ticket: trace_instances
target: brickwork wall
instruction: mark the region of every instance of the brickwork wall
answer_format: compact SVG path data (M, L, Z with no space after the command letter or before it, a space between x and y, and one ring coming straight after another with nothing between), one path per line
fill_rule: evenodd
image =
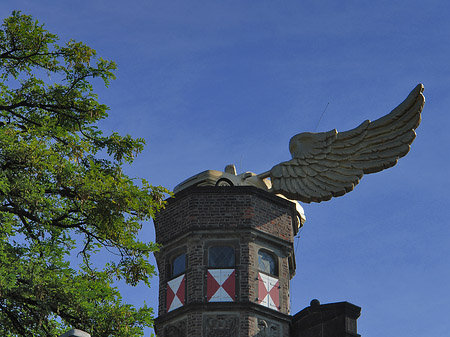
M204 255L204 248L202 242L199 238L195 238L188 241L188 258L187 281L187 294L186 292L187 303L200 303L204 302L204 276L205 272Z
M201 228L206 229L235 228L250 227L275 236L287 241L293 242L294 236L294 230L292 224L296 222L295 207L293 203L252 187L199 187L185 190L176 195L175 198L169 200L168 206L155 216L156 242L166 244L184 232Z
M280 288L281 306L281 310L283 313L290 314L290 276L287 258L283 258L282 261L280 268L280 282L281 290Z
M239 272L239 285L240 291L241 301L253 301L257 296L255 287L251 286L256 277L252 269L248 266L254 265L254 256L250 254L249 242L245 241L240 244L241 258Z
M163 255L159 253L159 258L158 256L156 256L158 253L154 255L156 258L159 275L159 287L158 308L158 314L161 315L165 313L166 303L166 296L165 298L166 286L167 280L165 276L166 274L166 268L167 264L166 263Z
M199 337L203 335L203 321L202 312L195 311L188 314L188 318L187 331L186 337L195 336L199 336Z
M240 314L240 332L242 336L256 336L256 329L255 329L251 318L252 314L250 311L241 311Z

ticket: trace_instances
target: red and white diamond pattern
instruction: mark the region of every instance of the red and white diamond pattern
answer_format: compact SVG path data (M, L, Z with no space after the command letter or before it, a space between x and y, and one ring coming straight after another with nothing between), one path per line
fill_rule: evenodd
M207 272L207 302L228 302L235 301L235 269L209 269Z
M185 275L183 274L174 279L167 282L167 289L166 304L167 312L171 311L175 309L184 305L185 299Z
M278 279L262 273L258 273L258 303L269 308L279 311L279 281Z

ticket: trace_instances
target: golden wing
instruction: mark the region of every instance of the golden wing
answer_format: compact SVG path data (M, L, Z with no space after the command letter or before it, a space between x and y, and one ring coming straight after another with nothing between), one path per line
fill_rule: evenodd
M420 124L422 111L425 99L422 93L424 89L423 85L419 84L400 105L387 115L373 122L367 120L356 128L345 132L339 133L335 130L319 133L301 133L291 138L289 146L293 159L279 164L273 167L270 172L270 176L274 193L281 194L288 198L305 202L322 202L352 191L364 174L377 172L395 165L399 159L407 154L416 135L415 130Z

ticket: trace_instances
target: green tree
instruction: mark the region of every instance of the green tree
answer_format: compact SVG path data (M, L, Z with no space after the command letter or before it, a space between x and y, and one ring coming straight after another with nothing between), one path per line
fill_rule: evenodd
M57 35L51 33L31 17L14 11L3 23L0 32L0 304L0 336L56 336L73 327L87 331L93 336L142 336L144 327L152 324L152 310L146 306L138 309L123 302L118 291L113 285L118 278L133 286L142 281L147 284L155 269L148 261L148 255L157 248L153 243L142 242L136 237L144 221L150 219L164 204L167 189L152 186L145 180L135 181L122 172L122 164L130 163L143 148L144 140L120 135L116 133L106 136L96 127L96 123L107 116L108 107L98 102L91 83L98 78L107 86L114 77L115 63L96 57L96 51L80 42L70 41L59 46ZM96 253L106 249L112 253L110 262L100 266L92 261ZM79 255L75 266L70 255Z

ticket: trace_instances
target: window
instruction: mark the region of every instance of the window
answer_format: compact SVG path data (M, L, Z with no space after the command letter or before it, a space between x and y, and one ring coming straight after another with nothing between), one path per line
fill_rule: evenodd
M235 266L235 252L233 247L227 246L214 246L209 248L208 261L210 268L230 268Z
M210 246L207 251L208 265L208 269L206 272L206 302L231 302L236 301L236 276L235 263L236 265L235 249L233 246L223 245L217 245L213 246Z
M171 271L171 278L175 277L184 273L186 269L186 254L183 253L175 257L172 261L171 268L170 273Z
M170 260L169 259L168 272L169 280L167 281L166 294L166 308L167 312L177 309L185 304L186 296L186 274L185 276L186 268L186 253L182 253L177 255L174 254Z
M271 253L267 251L263 250L259 250L258 253L258 269L263 272L268 274L277 276L278 274L276 257Z

